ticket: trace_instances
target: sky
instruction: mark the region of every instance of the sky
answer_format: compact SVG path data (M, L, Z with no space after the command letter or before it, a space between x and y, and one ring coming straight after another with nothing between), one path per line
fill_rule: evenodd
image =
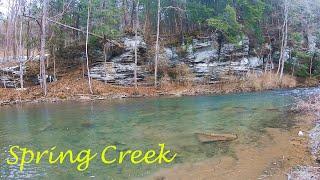
M6 14L8 6L8 1L10 0L0 0L0 12L4 14Z

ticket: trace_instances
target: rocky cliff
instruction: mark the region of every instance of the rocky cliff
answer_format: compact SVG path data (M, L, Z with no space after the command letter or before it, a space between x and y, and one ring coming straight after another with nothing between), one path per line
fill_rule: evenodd
M176 54L175 49L177 48L169 48L171 52L166 56L175 62L180 63L185 63L191 68L195 75L198 81L202 81L206 78L208 78L212 81L218 81L224 76L228 74L237 75L242 75L248 72L249 70L261 72L261 69L263 64L262 60L257 57L249 56L249 42L248 38L245 38L237 44L222 44L219 48L219 43L215 37L210 37L206 38L198 39L193 39L192 44L184 45L183 48L186 49L187 54L183 57L175 55L173 56L170 54ZM169 50L165 51L168 52Z
M194 81L199 82L203 82L208 79L212 83L221 80L226 75L241 75L245 74L249 71L262 72L263 61L257 57L251 56L249 54L249 38L243 38L238 44L219 44L215 35L211 37L197 39L193 39L191 43L178 46L164 47L161 52L160 59L168 62L169 66L173 67L179 64L186 64L194 74ZM153 62L153 56L148 57L148 48L142 37L138 37L136 41L134 37L127 37L122 39L125 49L123 54L111 58L107 63L101 62L94 64L90 71L90 74L92 78L111 83L123 85L129 85L133 83L134 63L134 48L137 43L138 49L138 80L143 81L147 75L153 73L147 71L143 62Z
M90 75L93 79L97 79L105 82L110 83L121 85L130 85L134 82L135 52L135 45L137 45L138 51L138 58L139 62L137 68L137 73L138 81L142 81L145 77L148 72L144 70L146 69L141 65L141 59L145 59L146 55L147 49L146 43L144 42L142 37L138 37L136 41L134 37L130 38L126 37L122 39L124 46L123 53L117 56L111 58L106 62L100 62L93 64L90 70Z

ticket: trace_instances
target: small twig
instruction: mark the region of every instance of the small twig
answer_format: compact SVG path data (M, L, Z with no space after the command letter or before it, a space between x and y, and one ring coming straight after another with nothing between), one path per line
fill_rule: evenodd
M70 1L67 5L64 4L62 12L50 18L54 18L61 17L63 14L64 16L64 13L68 10L70 5L73 1L71 0Z

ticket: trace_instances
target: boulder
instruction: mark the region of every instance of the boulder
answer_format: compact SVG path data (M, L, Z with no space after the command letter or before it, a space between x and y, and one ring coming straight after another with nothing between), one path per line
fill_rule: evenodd
M164 54L167 59L172 60L173 60L179 57L176 51L176 48L172 47L174 48L171 47L169 48L164 48Z
M98 63L94 65L95 66L90 69L90 76L94 79L113 84L122 85L131 85L134 81L134 68L135 64L133 63L120 63L110 62L105 65L104 63ZM145 75L145 73L141 67L142 66L138 66L137 69L137 80L140 81L144 79Z
M249 57L248 60L248 65L251 67L256 67L263 66L263 60L257 57Z
M137 45L138 49L146 49L147 47L146 42L145 44L144 40L142 36L137 36L137 37L136 39L134 35L133 37L124 37L122 40L126 50L129 51L134 49L135 45Z
M215 60L218 56L217 51L214 49L206 49L208 50L204 50L199 52L194 53L194 58L191 59L191 62L196 63L200 63L209 62Z

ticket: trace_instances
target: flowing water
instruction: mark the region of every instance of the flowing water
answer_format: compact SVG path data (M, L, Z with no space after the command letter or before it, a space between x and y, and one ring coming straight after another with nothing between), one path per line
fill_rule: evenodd
M200 132L217 133L236 133L239 137L238 143L249 144L255 142L263 132L265 128L290 128L293 124L292 120L287 114L287 110L294 101L295 97L316 92L318 89L302 89L296 90L271 91L259 93L246 93L216 96L206 96L170 98L132 99L115 100L104 102L43 104L29 105L21 105L0 108L0 178L26 178L75 179L84 179L95 177L99 179L124 179L137 178L149 175L161 168L170 167L177 163L196 162L209 158L222 155L234 156L233 150L229 143L219 143L203 144L198 141L194 133ZM23 171L19 171L19 165L7 165L6 160L10 156L8 152L11 146L16 145L38 151L42 151L56 146L55 152L72 149L74 153L84 149L90 149L94 152L100 153L106 145L116 145L119 151L124 150L139 150L158 149L158 143L165 143L167 148L178 154L173 164L149 165L143 164L133 165L128 160L121 164L104 165L99 159L92 161L88 170L83 172L78 172L75 164L66 163L61 165L50 165L44 160L38 165L34 163L26 164Z

